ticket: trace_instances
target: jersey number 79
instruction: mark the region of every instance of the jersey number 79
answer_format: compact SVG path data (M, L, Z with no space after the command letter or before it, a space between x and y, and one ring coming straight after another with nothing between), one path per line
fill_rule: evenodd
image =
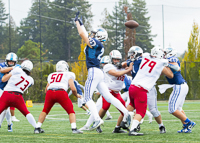
M150 60L146 58L144 59L145 61L143 65L142 65L140 69L142 69L147 63L150 68L149 73L151 73L151 72L155 66L156 64L156 62L154 61L150 61Z

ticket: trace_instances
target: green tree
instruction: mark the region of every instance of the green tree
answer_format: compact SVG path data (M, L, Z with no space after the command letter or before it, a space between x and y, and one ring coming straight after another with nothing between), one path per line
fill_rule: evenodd
M153 46L151 42L153 41L151 33L151 27L149 23L149 21L150 17L147 17L148 12L146 8L146 4L145 0L132 0L132 3L130 7L129 7L131 14L132 12L133 20L134 20L138 22L140 26L136 29L136 37L135 43L136 45L141 47L144 51L145 52L150 52L150 49L154 47Z

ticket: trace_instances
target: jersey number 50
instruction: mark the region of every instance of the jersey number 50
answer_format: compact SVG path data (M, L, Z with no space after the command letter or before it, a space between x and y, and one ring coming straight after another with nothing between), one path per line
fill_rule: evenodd
M144 61L145 59L145 63L142 65L140 69L142 69L148 62L149 64L148 65L150 68L149 72L150 74L156 64L156 62L154 61L150 61L149 59L145 58Z
M51 80L50 84L54 82L60 82L63 76L63 74L54 74L51 76L52 82Z

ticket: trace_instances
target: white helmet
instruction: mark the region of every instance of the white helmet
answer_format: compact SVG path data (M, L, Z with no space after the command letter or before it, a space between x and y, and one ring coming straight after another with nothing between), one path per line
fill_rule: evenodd
M65 72L69 71L69 66L67 62L63 60L59 61L56 65L56 71L59 72Z
M15 66L15 65L17 62L17 58L18 58L16 54L12 52L10 53L8 53L6 57L5 62L8 67ZM14 65L9 65L8 62L10 61L14 62Z
M103 28L98 28L96 29L91 31L91 33L94 33L94 38L102 42L105 42L107 40L108 36L108 35L107 31Z
M102 64L106 64L110 63L110 57L108 56L103 56L101 59L100 63Z
M117 50L113 50L109 53L110 59L112 64L117 65L121 63L122 62L115 63L114 64L113 59L119 59L121 62L122 57L121 53Z
M160 59L164 58L164 51L159 47L155 47L151 49L151 56L155 56L156 58L160 58Z
M26 60L21 63L21 68L26 70L30 72L33 68L33 64L30 60Z
M177 54L176 50L173 50L175 49L168 47L170 48L166 48L164 51L165 55L165 58L169 58L170 57L178 55Z
M143 51L141 47L137 46L133 46L129 49L128 53L128 57L131 57L129 56L133 55L133 59L135 59L140 56L141 56L142 53L143 55Z

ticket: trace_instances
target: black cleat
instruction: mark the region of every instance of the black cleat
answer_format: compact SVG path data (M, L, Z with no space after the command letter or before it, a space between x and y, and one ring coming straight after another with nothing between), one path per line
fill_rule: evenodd
M98 133L102 133L102 130L100 126L96 128L96 130Z
M82 134L84 133L76 128L74 128L73 130L72 128L72 133L77 134Z
M121 127L115 127L115 128L112 133L128 133L126 131L122 130L121 131Z
M165 126L164 125L159 127L160 133L161 134L166 133Z
M140 125L139 123L136 129L137 133L138 132L141 130Z
M129 131L129 129L126 125L127 123L123 121L120 123L120 127L128 131Z
M43 129L39 127L40 128L35 128L34 132L35 134L44 133L44 130Z
M130 131L128 135L131 136L143 136L143 133L138 133L136 128L134 129L131 131Z

